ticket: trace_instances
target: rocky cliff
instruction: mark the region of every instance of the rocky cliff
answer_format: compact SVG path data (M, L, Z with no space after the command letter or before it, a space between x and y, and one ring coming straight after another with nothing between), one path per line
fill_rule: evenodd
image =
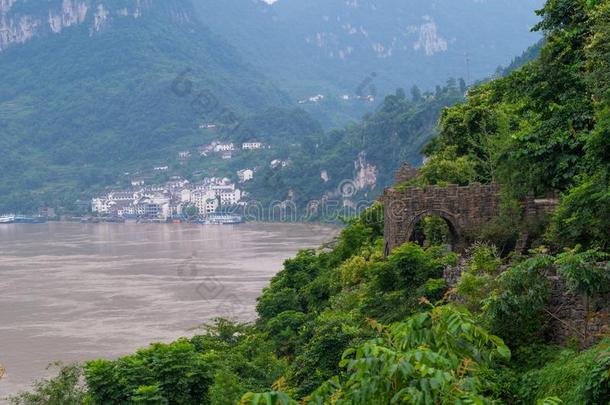
M37 37L58 34L71 27L78 26L83 26L87 27L90 37L101 31L116 19L127 18L138 19L149 9L157 4L169 11L174 21L180 22L187 21L191 18L188 8L181 9L180 2L163 2L159 0L123 0L119 1L91 0L50 0L47 5L38 5L34 6L26 0L0 0L0 52L14 45L25 43ZM169 3L173 3L171 9L167 7Z

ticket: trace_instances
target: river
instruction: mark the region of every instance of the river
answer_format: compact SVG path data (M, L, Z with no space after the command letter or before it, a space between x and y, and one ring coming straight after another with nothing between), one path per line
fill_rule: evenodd
M112 358L129 353L154 341L168 341L193 334L198 325L218 316L247 321L255 317L256 298L272 276L280 270L284 260L294 255L300 249L317 247L337 235L337 229L319 225L254 223L231 226L136 224L95 224L50 223L38 225L0 225L0 365L7 370L0 382L0 399L27 388L33 380L49 375L46 366L53 361L71 362L97 358Z

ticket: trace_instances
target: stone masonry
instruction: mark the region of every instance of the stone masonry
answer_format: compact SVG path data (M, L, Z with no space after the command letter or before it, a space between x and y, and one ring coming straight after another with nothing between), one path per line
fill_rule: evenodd
M417 176L419 171L404 164L395 175L397 186L386 189L381 198L384 205L384 220L385 254L389 254L393 249L411 240L413 233L418 222L426 216L439 216L447 221L452 238L452 248L457 251L464 249L467 243L466 235L477 227L485 224L498 215L500 203L500 186L496 183L485 185L475 183L467 186L449 185L445 187L436 186L416 187L404 187L404 183ZM537 199L532 195L526 197L522 202L524 218L533 219L547 214L555 209L559 200L558 195L555 193L543 199ZM516 250L522 253L527 251L529 244L529 237L528 233L522 233L519 239Z
M385 209L384 220L385 251L388 255L391 250L410 240L416 225L423 218L429 216L438 216L446 220L453 239L452 244L454 249L459 250L465 247L465 236L468 231L491 220L498 215L500 200L498 184L483 185L476 183L468 186L451 185L444 187L435 186L421 187L407 187L403 190L395 188L386 189L382 197Z
M564 346L574 339L578 342L581 348L588 348L605 338L610 336L610 297L606 294L593 297L588 297L571 291L562 277L558 275L555 268L549 268L547 275L549 281L550 295L546 306L544 310L546 322L546 337L548 341ZM447 297L450 302L461 302L455 290L466 265L465 259L461 259L457 265L445 267L444 278L450 293ZM506 271L509 266L502 266L501 271Z
M604 338L610 336L610 296L604 295L589 297L572 292L567 286L565 280L554 272L550 272L549 278L551 294L546 311L549 321L549 340L559 344L566 344L572 339L576 339L582 347L590 347Z

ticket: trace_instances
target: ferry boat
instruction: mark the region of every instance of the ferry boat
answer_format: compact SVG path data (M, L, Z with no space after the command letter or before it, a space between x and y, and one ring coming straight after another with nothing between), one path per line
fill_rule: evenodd
M33 217L21 215L16 215L10 214L12 215L6 215L0 216L0 224L8 224L12 223L25 224L37 224L46 222L45 218L36 216L37 217Z
M125 219L121 217L108 217L106 218L102 218L101 221L107 223L125 223Z
M21 215L18 215L14 217L14 221L15 223L28 224L38 224L46 222L46 220L42 217L33 217Z
M207 218L201 221L202 224L207 225L228 225L239 224L243 222L242 217L234 215L222 214L210 214Z
M158 218L151 218L139 217L136 222L139 224L157 224L166 223L166 221Z
M14 223L15 221L15 216L13 215L4 215L0 216L0 224L7 224Z
M82 217L80 220L81 223L89 223L96 224L100 223L100 219L96 217Z

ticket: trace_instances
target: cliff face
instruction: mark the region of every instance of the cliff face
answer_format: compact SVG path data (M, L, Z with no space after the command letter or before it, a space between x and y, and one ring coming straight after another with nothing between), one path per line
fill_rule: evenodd
M181 1L163 0L122 0L118 1L106 0L51 0L47 4L34 6L25 0L0 0L0 52L14 45L24 43L36 37L57 34L68 28L75 26L86 26L90 36L102 31L116 19L127 18L138 19L157 6L159 10L167 12L174 22L185 22L191 19L191 10L187 7L182 7Z
M378 172L377 167L367 162L365 152L361 152L358 156L357 160L354 162L355 170L354 182L357 189L362 190L368 187L375 187L377 182L377 178Z

